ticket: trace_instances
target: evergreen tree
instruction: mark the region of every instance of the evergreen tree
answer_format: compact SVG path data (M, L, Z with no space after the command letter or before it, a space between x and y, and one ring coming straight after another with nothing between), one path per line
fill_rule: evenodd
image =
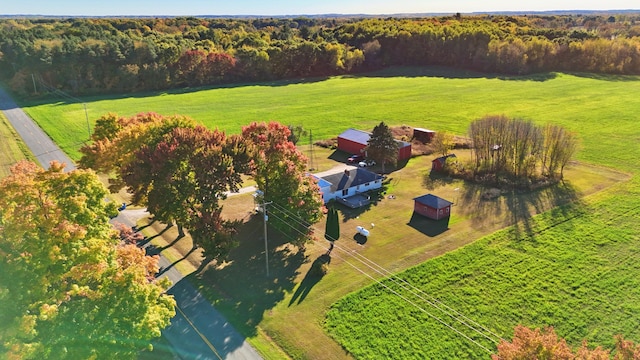
M382 122L374 128L367 145L366 149L368 157L374 160L382 166L382 172L385 173L385 164L389 163L395 166L397 164L398 156L398 144L395 140L389 127L383 122Z

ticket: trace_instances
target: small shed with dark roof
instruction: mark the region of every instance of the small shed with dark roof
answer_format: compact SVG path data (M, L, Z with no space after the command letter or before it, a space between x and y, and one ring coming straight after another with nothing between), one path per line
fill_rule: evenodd
M454 154L447 154L449 155L439 157L433 160L432 161L432 171L442 171L446 163L446 160L451 157L451 158L455 158L457 156Z
M414 128L413 131L413 139L420 141L424 143L428 143L431 142L434 137L436 133L435 131L427 129L421 128Z
M446 218L450 216L450 210L453 203L449 201L432 194L427 194L414 198L414 212L432 219L437 220Z

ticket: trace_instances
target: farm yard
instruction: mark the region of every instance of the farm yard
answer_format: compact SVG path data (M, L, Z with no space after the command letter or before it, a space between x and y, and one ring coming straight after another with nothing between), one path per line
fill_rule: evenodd
M249 122L273 120L305 126L317 140L334 137L354 124L367 131L382 120L393 126L405 124L464 135L470 122L487 114L499 114L561 125L577 133L582 143L574 164L565 173L565 183L553 188L522 194L505 193L494 199L482 199L483 189L454 180L429 175L433 156L414 157L405 166L390 174L382 197L368 208L342 211L342 235L331 255L328 274L321 278L308 275L311 265L325 254L328 246L323 240L309 244L304 252L284 245L288 239L269 234L271 277L265 277L261 222L249 215L253 208L251 195L230 196L225 206L226 214L247 220L238 237L240 244L226 264L207 267L190 276L226 316L267 358L278 358L284 353L293 358L415 358L488 357L499 338L509 339L516 324L539 327L551 325L575 347L585 338L592 345L611 347L615 333L639 342L640 295L639 288L640 180L640 132L638 121L640 78L565 74L507 79L436 68L401 68L363 76L334 78L295 83L260 84L237 87L204 89L192 92L138 95L131 97L86 99L91 120L109 111L128 116L140 112L188 115L207 126L236 133ZM44 103L22 105L58 143L77 159L79 144L87 137L84 111L78 104ZM487 338L453 320L456 332L428 314L438 311L428 304L413 306L389 290L398 284L356 260L363 256L486 328ZM413 198L431 192L455 203L447 229L432 235L419 225L412 226ZM320 171L333 167L332 150L315 148L313 156ZM190 247L188 238L182 238L169 248L175 261ZM371 229L369 240L360 244L353 238L357 224ZM186 273L199 268L197 253L178 263ZM171 243L171 230L153 241ZM456 151L461 159L470 155Z

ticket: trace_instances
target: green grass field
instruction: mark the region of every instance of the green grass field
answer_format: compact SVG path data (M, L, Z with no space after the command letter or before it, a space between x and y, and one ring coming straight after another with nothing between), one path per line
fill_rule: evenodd
M4 115L4 114L0 112L0 179L10 174L10 167L18 161L25 159L35 160L31 152L26 147Z
M244 126L253 121L277 121L287 124L300 124L311 130L315 139L333 138L349 127L371 129L382 120L391 126L404 124L464 134L470 121L488 114L501 114L533 120L540 123L558 123L580 133L584 147L591 150L580 153L579 158L596 163L617 164L602 157L618 147L620 134L633 132L640 101L636 95L640 87L638 77L593 77L558 74L535 78L523 77L506 80L469 73L462 73L444 69L402 68L358 77L342 77L303 82L284 82L211 89L189 92L134 94L117 98L109 97L86 99L88 117L90 122L111 111L123 116L152 111L167 115L183 113L210 127L236 133ZM73 157L77 160L79 144L88 138L86 115L83 104L49 103L39 105L26 103L20 104L45 130L51 137ZM635 158L621 154L617 159L631 161Z
M435 182L428 180L429 157L413 158L404 169L392 174L386 189L397 196L396 200L384 200L362 213L347 213L338 250L333 251L329 274L320 280L307 277L308 268L325 250L323 242L310 244L304 254L285 246L286 239L270 234L272 278L265 278L260 222L250 221L241 229L239 246L225 266L210 267L193 278L239 330L262 349L272 340L292 358L464 358L489 357L482 348L428 315L430 306L413 299L418 306L410 306L352 266L350 253L364 255L402 278L504 338L510 338L514 326L519 323L533 327L552 326L575 347L585 338L593 345L610 346L618 332L639 343L640 297L640 220L640 127L637 122L640 112L640 78L554 74L532 78L503 79L438 69L407 68L357 77L335 78L304 82L252 85L179 93L139 95L117 99L87 99L90 120L110 111L124 116L145 111L189 115L208 126L235 132L251 121L276 120L286 124L300 124L313 131L315 139L334 137L350 126L368 130L381 121L394 125L404 124L464 134L469 122L486 114L500 114L562 125L578 133L582 146L576 158L583 164L567 172L567 188L522 196L504 196L492 203L479 200L478 189L444 179ZM79 104L22 104L57 142L77 158L77 143L87 138L84 109ZM447 231L432 237L410 224L413 197L429 191L451 198L459 194L453 190L460 187L460 206L455 208ZM352 238L355 225L376 223L368 243L359 246ZM252 208L250 195L230 199L240 214ZM464 334L492 352L496 345L472 332ZM267 358L277 358L279 352L268 348ZM495 232L515 220L518 225ZM568 200L575 202L547 210ZM541 214L528 219L528 212ZM455 325L461 333L466 327Z

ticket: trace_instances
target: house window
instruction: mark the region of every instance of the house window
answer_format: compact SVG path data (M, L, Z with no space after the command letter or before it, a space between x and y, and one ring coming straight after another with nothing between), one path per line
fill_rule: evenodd
M369 186L370 184L368 181L366 184L365 182L365 186Z
M348 189L344 189L343 191L342 189L342 196L347 196L348 194Z

